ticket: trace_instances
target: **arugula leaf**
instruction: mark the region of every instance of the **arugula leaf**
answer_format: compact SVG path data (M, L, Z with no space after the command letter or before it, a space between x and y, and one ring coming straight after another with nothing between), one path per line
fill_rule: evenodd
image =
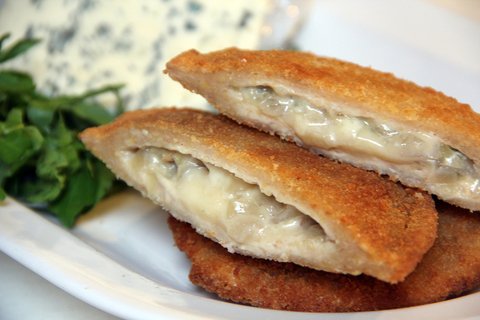
M40 205L56 215L62 223L69 227L73 226L77 217L92 207L105 196L125 185L116 181L114 176L101 162L88 152L77 137L79 132L85 128L110 122L123 111L123 102L120 95L121 85L110 85L88 91L79 95L67 95L48 97L36 91L33 79L26 73L13 70L2 70L0 74L0 202L8 194L36 207ZM0 40L0 63L15 57L33 47L39 41L34 39L21 40L3 50L2 45L9 35L1 35ZM99 94L114 94L117 101L114 112L109 111L94 100Z

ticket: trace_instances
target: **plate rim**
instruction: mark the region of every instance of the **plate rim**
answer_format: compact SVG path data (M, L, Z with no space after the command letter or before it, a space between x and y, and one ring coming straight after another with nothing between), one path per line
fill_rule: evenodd
M468 319L472 317L480 316L480 312L475 307L480 300L480 291L465 296L425 305L380 311L371 311L348 313L310 313L274 310L259 308L210 299L159 284L127 268L93 247L69 231L11 198L7 198L1 206L0 217L0 250L32 271L69 294L101 310L116 316L131 319L137 318L148 319L208 319L212 317L232 319L232 311L235 318L241 319L247 317L264 315L270 318L295 319L339 319L343 318L348 319L353 316L358 319L385 318L408 319L412 317L419 319L427 319L441 310L441 319ZM96 271L89 265L92 261L96 265L100 264L109 268L109 274ZM68 252L78 251L83 255L74 259ZM85 269L77 275L80 266ZM193 303L194 309L188 308L187 299L191 307ZM53 243L49 242L53 237L57 240ZM137 193L139 201L144 199ZM134 286L128 289L126 284L130 284ZM36 231L31 233L32 225ZM137 294L144 298L136 298ZM49 237L43 238L46 233Z

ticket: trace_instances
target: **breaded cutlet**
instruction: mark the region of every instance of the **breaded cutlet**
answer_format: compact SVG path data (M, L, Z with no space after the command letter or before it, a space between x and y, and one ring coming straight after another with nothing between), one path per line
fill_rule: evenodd
M110 124L85 130L80 137L90 151L104 162L117 176L172 213L176 218L190 223L202 234L218 242L233 252L285 262L292 262L320 270L342 273L357 274L363 273L393 283L403 280L414 268L433 243L436 235L437 217L433 201L429 195L416 189L406 188L373 173L317 156L295 145L254 129L242 126L225 117L195 110L170 108L135 111L126 113Z
M198 234L187 224L170 217L168 222L178 248L186 254L191 262L190 280L196 285L216 294L224 299L259 307L283 310L315 312L346 312L390 309L420 305L449 299L478 288L480 284L480 218L465 210L439 202L439 233L435 244L425 256L414 272L399 284L392 285L367 276L356 276L342 275L318 271L288 263L281 263L229 253L216 243Z
M316 56L308 52L276 50L254 51L230 48L205 54L190 50L180 54L167 63L166 72L186 88L203 96L223 114L239 122L279 136L311 151L368 170L373 170L405 185L425 190L447 202L472 210L480 210L480 114L474 112L471 107L439 92L373 69L333 58Z

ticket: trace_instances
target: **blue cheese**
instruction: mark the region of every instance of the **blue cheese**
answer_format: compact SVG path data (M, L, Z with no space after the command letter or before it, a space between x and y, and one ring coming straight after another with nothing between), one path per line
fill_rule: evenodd
M33 75L41 90L48 94L67 93L77 93L106 84L117 83L126 83L125 95L130 109L167 105L206 107L205 99L188 92L163 74L165 63L172 57L183 51L193 48L203 52L233 46L249 49L258 47L264 18L271 5L270 0L237 0L233 1L209 0L165 0L161 1L139 0L114 1L98 0L69 1L45 0L19 1L7 0L0 2L0 30L11 33L13 39L26 36L44 39L42 44L8 66L26 70Z

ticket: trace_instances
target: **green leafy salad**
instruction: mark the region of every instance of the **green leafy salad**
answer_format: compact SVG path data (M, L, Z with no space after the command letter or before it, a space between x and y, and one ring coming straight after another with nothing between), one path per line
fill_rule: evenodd
M35 208L48 211L56 215L65 226L72 227L78 216L86 211L119 186L111 172L85 148L77 137L78 133L88 127L100 125L111 121L124 110L119 92L122 86L116 85L107 86L78 95L65 95L49 97L37 91L32 77L26 73L4 68L2 64L24 53L37 44L39 39L22 39L5 48L4 43L9 35L0 35L0 201L4 200L7 194ZM110 111L94 100L96 96L108 93L116 96L116 110Z

